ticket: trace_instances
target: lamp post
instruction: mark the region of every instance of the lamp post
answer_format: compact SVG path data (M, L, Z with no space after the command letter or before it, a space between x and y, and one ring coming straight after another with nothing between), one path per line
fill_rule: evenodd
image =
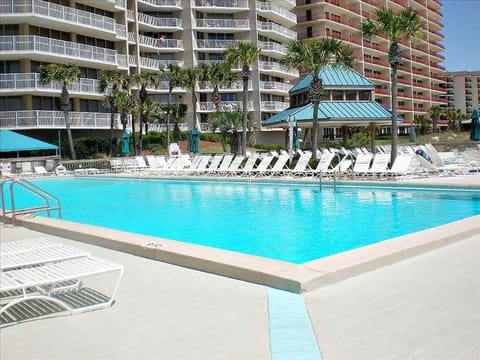
M290 166L292 164L293 152L293 131L295 124L295 117L292 115L288 115L287 120L287 121L289 128L289 162Z

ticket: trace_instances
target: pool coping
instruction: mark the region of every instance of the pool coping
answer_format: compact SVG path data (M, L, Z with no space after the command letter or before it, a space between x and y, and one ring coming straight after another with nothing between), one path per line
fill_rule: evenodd
M296 293L306 292L344 280L402 260L422 254L467 238L480 232L480 214L468 218L362 247L301 264L297 264L198 245L115 230L58 219L39 217L17 217L15 224L33 230L147 258L197 270L246 281ZM4 218L8 223L12 219Z

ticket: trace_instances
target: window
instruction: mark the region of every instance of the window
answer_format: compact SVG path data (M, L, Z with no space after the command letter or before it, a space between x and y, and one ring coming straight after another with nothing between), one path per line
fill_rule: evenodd
M307 26L307 33L306 37L309 38L313 37L313 29L310 25L308 28Z
M358 94L359 100L364 101L370 101L371 99L371 91L359 91Z
M306 21L311 21L312 19L312 14L311 10L307 10L306 13Z
M345 93L345 100L350 101L355 101L357 98L357 92L354 90L346 90Z
M340 90L332 90L332 101L340 101L344 100L344 92Z
M0 97L0 109L3 111L18 111L23 110L22 103L22 97L20 96L12 96L10 97Z

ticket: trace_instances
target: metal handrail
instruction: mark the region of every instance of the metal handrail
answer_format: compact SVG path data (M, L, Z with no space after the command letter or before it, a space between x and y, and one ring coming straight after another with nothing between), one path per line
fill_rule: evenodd
M0 194L2 209L2 216L6 216L7 213L11 213L14 222L16 218L16 214L31 214L43 211L47 211L47 216L50 217L52 211L58 210L58 217L62 219L62 213L61 204L58 198L25 179L14 179L8 178L0 181ZM30 207L28 208L16 209L15 202L14 189L15 185L19 185L29 192L37 196L46 202L44 205ZM10 195L11 208L9 212L6 210L4 190L4 186L6 183L10 183L9 189Z

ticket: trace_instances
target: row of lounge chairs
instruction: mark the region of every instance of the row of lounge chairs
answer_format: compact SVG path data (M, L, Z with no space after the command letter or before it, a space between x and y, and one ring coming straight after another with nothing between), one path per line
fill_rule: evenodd
M150 155L145 157L138 156L133 158L111 159L112 172L121 173L127 172L161 176L165 175L176 176L186 175L193 176L207 175L214 176L246 176L250 177L299 176L331 176L361 178L374 177L426 176L434 174L464 174L478 170L480 161L466 159L450 153L438 153L430 143L422 146L405 146L399 147L399 153L394 164L390 164L390 152L371 153L364 148L357 148L352 150L342 149L324 149L319 154L319 160L316 166L312 168L309 164L313 154L309 151L299 151L295 154L294 161L295 165L291 166L289 162L290 158L287 151L258 153L253 153L246 156L235 156L231 154L199 155L192 158L187 155L168 158Z
M65 312L72 314L104 308L112 305L123 273L123 267L100 258L91 256L88 252L61 244L52 239L46 237L0 243L0 328L20 322ZM105 294L106 288L102 287L101 292L92 288L92 279L106 276L115 276L116 280L110 288L110 295ZM105 279L99 283L104 284Z

